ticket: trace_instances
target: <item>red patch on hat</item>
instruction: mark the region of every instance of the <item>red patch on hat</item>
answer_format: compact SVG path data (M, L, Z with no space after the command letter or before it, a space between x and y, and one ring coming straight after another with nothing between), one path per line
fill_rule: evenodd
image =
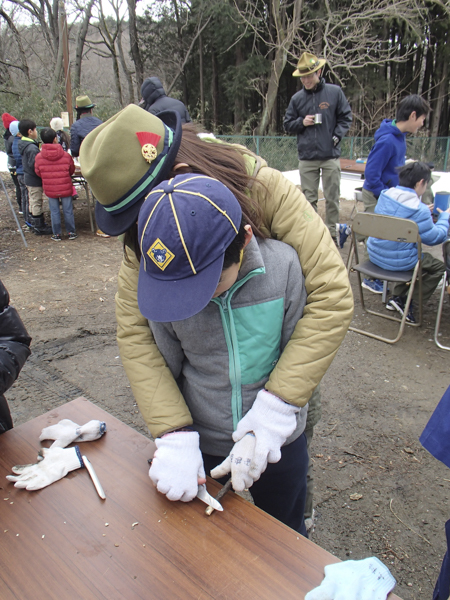
M155 147L155 149L157 145L161 138L161 136L157 134L149 132L137 132L136 134L142 147L147 144L149 144Z

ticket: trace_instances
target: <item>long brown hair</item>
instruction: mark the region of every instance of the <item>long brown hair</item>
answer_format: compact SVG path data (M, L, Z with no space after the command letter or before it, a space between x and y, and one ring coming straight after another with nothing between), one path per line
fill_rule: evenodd
M230 189L240 203L245 221L250 224L256 236L264 238L266 236L261 232L262 216L262 211L260 207L249 195L249 185L261 185L257 180L248 174L243 154L252 154L246 149L215 141L207 141L197 136L200 130L192 123L182 125L183 130L181 144L173 166L184 162L188 166L170 170L169 177L186 173L197 173L209 176L218 180ZM137 225L133 225L125 234L124 245L130 247L140 260L140 251L137 232Z

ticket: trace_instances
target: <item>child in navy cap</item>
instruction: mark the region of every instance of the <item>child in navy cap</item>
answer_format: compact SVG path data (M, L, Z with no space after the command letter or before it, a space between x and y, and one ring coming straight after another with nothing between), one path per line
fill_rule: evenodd
M302 314L306 301L304 279L296 252L284 243L254 237L250 226L243 219L239 203L231 191L218 181L202 175L186 174L161 183L150 192L140 211L138 225L139 242L142 254L138 290L139 309L148 320L158 347L182 392L193 418L193 426L167 433L156 440L157 449L149 475L159 491L172 500L190 501L196 496L199 483L205 482L205 471L224 482L231 472L233 488L238 491L250 487L255 504L289 526L304 534L304 512L308 458L304 432L307 410L287 403L263 388Z

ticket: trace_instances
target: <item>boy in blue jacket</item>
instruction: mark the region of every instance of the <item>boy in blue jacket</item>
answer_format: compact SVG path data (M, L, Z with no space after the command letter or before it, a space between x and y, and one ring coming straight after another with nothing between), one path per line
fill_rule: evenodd
M407 134L415 134L422 127L430 109L429 103L418 95L410 95L403 99L398 105L395 119L384 119L374 136L375 143L369 154L365 169L362 196L365 212L373 212L382 191L383 190L399 185L397 169L405 164L406 150L406 140ZM383 290L382 282L378 280L364 279L363 287L375 293L381 294ZM357 240L362 242L364 237Z
M434 205L428 206L421 202L421 197L424 192L431 177L431 171L427 164L420 162L412 162L398 169L399 185L388 190L382 190L374 213L413 220L418 224L420 237L423 243L431 246L441 244L448 235L450 208L445 211L437 209L440 214L435 225L432 220L431 211ZM367 248L370 260L375 264L385 269L395 271L406 271L414 268L417 258L417 245L412 243L394 242L368 237ZM435 290L445 271L444 263L429 253L424 253L422 257L423 299L423 305L427 302ZM405 283L396 283L392 292L393 296L386 305L387 310L396 310L403 315L408 287ZM415 323L412 301L407 318L409 322ZM413 300L418 301L418 285L413 291Z
M286 402L264 389L269 376L303 312L306 301L305 285L299 260L292 248L278 241L253 238L251 226L243 222L241 208L235 196L219 181L202 175L186 174L163 182L150 192L140 211L138 225L142 257L138 285L138 300L141 313L147 318L159 349L181 390L193 418L193 426L169 432L155 440L157 448L149 474L157 489L171 500L191 501L196 495L199 483L205 482L205 471L223 482L231 472L233 489L240 491L250 487L255 504L290 527L305 535L304 514L308 460L305 430L307 409Z

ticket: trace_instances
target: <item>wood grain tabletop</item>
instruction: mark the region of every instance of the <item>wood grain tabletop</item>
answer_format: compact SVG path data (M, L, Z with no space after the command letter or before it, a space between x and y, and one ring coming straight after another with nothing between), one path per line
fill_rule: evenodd
M148 476L148 460L154 453L153 442L85 399L78 398L0 436L0 600L133 600L137 599L300 600L323 579L323 567L339 560L232 492L226 494L221 501L225 511L205 516L206 505L197 499L189 503L171 502L155 490ZM107 432L100 440L78 444L92 464L106 493L105 501L99 498L86 469L79 469L70 473L63 479L39 491L17 489L5 479L12 465L34 463L40 446L38 439L41 429L64 418L69 418L82 425L93 418L107 421ZM216 495L221 486L209 479L207 486L210 493ZM398 598L391 593L389 600Z

